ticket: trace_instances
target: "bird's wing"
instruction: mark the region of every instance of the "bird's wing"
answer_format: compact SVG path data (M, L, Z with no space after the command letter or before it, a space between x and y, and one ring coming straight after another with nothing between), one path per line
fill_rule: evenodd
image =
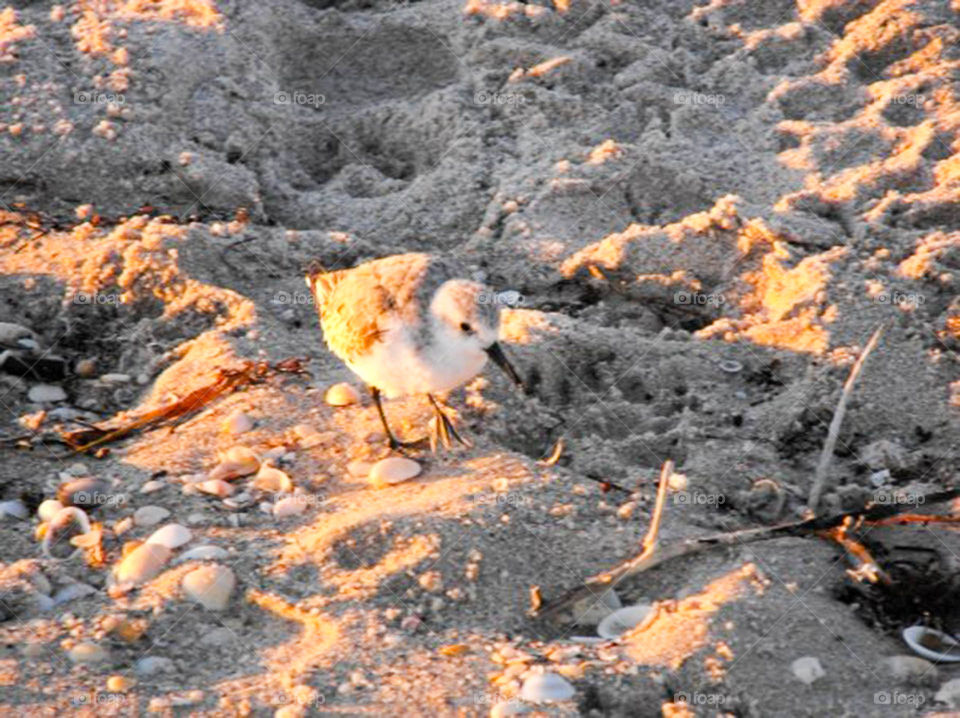
M356 268L320 275L315 281L319 312L326 342L334 353L347 360L365 354L373 344L382 339L393 320L400 318L413 329L420 325L425 279L434 273L430 256L423 254L409 254L389 257L360 265Z

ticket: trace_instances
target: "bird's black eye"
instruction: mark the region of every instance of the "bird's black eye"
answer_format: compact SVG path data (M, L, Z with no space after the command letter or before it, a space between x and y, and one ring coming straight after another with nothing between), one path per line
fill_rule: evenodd
M460 325L460 329L465 333L470 334L474 332L470 324L466 322L462 322Z

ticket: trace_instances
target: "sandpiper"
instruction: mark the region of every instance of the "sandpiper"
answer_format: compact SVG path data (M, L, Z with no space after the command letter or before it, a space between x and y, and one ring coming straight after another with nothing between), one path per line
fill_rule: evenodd
M427 394L437 418L430 439L434 450L438 439L449 449L452 437L468 447L434 395L458 388L481 371L489 357L522 389L523 382L497 343L501 305L499 296L481 283L464 278L451 262L429 254L407 253L370 261L342 271L309 270L305 281L315 297L325 340L330 350L367 384L392 449L419 443L399 441L391 430L382 406L381 395L391 398L413 394Z

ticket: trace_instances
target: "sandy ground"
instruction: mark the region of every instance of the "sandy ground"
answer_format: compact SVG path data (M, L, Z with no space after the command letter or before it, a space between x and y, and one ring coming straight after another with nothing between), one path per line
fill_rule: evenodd
M0 706L21 715L476 715L501 714L648 716L909 715L947 711L957 663L921 664L906 677L893 675L884 659L910 653L899 631L918 622L959 630L955 596L960 540L949 528L870 529L862 538L897 582L889 592L851 580L843 551L817 538L784 538L677 560L614 588L623 605L659 602L655 620L617 642L590 643L602 605L552 624L528 617L532 585L549 599L637 551L649 521L659 466L669 458L679 467L661 530L665 541L789 520L801 515L843 381L876 326L888 328L861 375L841 431L823 510L854 509L871 500L906 501L953 484L957 466L960 231L960 4L955 0L652 1L556 0L551 4L448 1L80 0L68 6L22 1L0 11L0 319L33 332L0 327L7 359L0 377L0 436L28 438L0 447L0 500L20 500L30 518L0 517ZM355 378L326 351L301 273L311 259L333 268L405 251L449 252L493 286L521 293L501 327L508 351L534 390L525 398L492 370L449 398L475 447L437 454L414 450L422 475L386 489L370 487L362 465L388 455L373 405L328 406L326 387ZM83 421L119 423L184 396L245 359L277 361L304 357L310 376L278 375L212 402L186 423L118 442L105 457L78 456L36 439ZM42 554L36 510L66 478L99 477L110 500L89 513L102 530L103 563ZM231 482L250 499L228 502L184 487L234 445L283 455L299 514L275 518L248 476ZM149 580L127 592L110 585L120 558L169 521L189 526L193 537ZM224 609L210 610L189 599L182 579L204 562L176 557L212 543L237 580ZM507 703L531 676L546 670L567 677L576 694L554 704ZM423 432L430 406L417 397L389 402L387 410L407 437ZM791 666L799 657L817 657L825 675L806 686ZM129 525L134 512L151 505L171 512L155 526ZM232 436L223 423L239 411L254 421L252 430ZM42 360L66 377L19 376ZM552 467L540 462L562 434L566 452ZM63 388L66 398L37 399L40 382Z

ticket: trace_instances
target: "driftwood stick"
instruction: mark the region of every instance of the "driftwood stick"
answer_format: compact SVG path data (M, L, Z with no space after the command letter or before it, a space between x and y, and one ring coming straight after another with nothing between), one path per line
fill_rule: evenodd
M855 362L844 385L842 393L828 430L828 435L823 447L816 471L808 502L808 508L811 513L815 513L826 484L827 476L833 457L836 444L848 402L858 377L867 358L877 344L885 328L883 324L876 329L862 352Z
M845 512L825 517L815 517L795 522L782 523L777 525L740 530L680 541L666 545L657 543L651 551L647 549L647 538L642 552L587 580L584 585L569 591L558 598L544 603L535 615L541 618L555 618L574 604L611 588L625 579L651 569L670 560L721 546L732 546L790 536L810 535L829 531L837 527L848 525L856 526L889 520L914 507L906 505L879 504L863 509ZM960 496L960 487L929 494L924 497L924 504L947 501ZM935 517L927 517L932 523Z

